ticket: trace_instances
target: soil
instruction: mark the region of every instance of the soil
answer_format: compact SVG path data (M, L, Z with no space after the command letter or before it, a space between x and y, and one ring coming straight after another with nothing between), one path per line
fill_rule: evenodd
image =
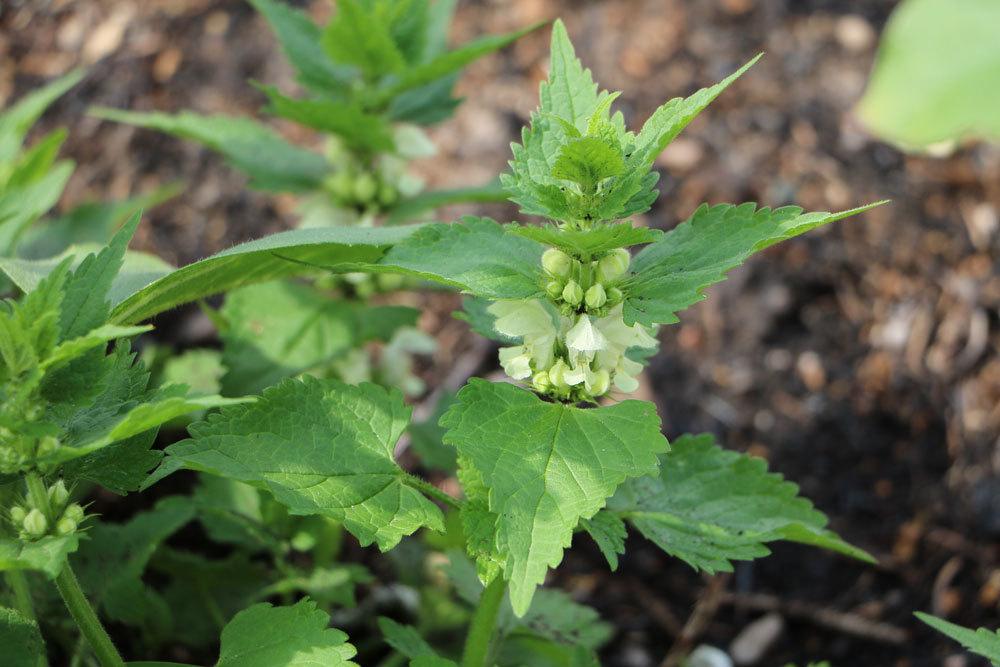
M981 664L913 619L912 610L928 610L968 626L1000 626L1000 457L1000 320L1000 148L968 145L945 157L909 157L867 136L851 111L863 91L880 31L895 2L870 0L493 0L460 3L455 40L561 16L598 82L622 91L621 108L632 123L641 122L663 100L717 81L761 50L767 57L712 105L660 158L663 196L642 222L668 230L703 202L754 201L773 206L794 202L810 210L837 210L888 197L892 204L769 250L711 290L709 298L662 332L663 352L652 365L643 391L660 406L667 436L709 430L728 446L763 456L830 516L832 528L879 559L873 567L805 547L777 544L771 557L740 565L732 577L715 586L635 536L614 577L586 538L580 538L553 580L598 609L619 630L602 656L606 666L637 667L660 664L700 600L703 613L690 641L728 647L738 636L762 646L761 615L778 614L784 626L755 665L828 659L835 665L865 667ZM39 131L65 124L71 131L64 152L79 164L61 207L90 198L122 197L178 180L188 185L181 197L148 213L135 245L180 264L292 224L292 199L248 192L242 177L191 143L86 117L87 106L254 114L263 101L247 78L290 86L290 73L262 20L245 3L214 0L64 1L5 3L0 13L0 100L8 100L79 64L91 67L87 80L48 112ZM547 35L540 32L471 68L460 85L468 100L455 118L432 131L443 155L418 167L433 187L486 182L506 165L510 143L536 103L537 84L544 75ZM205 334L193 309L162 323L161 336L183 345ZM445 376L454 359L441 355L426 371L432 386ZM326 2L303 3L318 19L330 12ZM494 206L487 214L513 220L516 210ZM293 139L312 138L281 125ZM475 209L455 207L442 217Z

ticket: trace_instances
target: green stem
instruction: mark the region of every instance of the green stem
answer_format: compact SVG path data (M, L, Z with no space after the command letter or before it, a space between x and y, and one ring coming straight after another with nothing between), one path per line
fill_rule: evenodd
M456 509L461 509L462 503L458 500L449 495L428 482L412 474L407 474L404 479L405 483L425 493L435 499Z
M102 667L124 667L124 662L81 588L72 568L67 560L55 581L60 594L70 613L83 635L87 640ZM27 490L32 503L37 508L46 516L50 526L54 526L54 518L46 487L39 474L32 471L26 475Z
M102 667L124 667L124 662L104 628L82 590L72 569L67 561L56 580L56 585L63 599L73 618L90 645Z
M492 642L499 610L505 594L507 586L502 574L497 574L493 580L484 590L474 613L467 636L461 664L462 667L489 667L488 659L492 646Z
M5 573L6 579L14 594L15 608L23 615L27 618L37 621L29 585L24 572L17 570L10 570ZM39 667L48 667L47 655L43 654L39 656L36 664Z

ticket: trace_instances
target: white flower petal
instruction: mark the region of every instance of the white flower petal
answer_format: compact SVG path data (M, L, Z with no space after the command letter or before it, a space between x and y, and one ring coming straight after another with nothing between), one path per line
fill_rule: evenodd
M576 324L566 333L566 346L573 352L593 353L607 348L609 343L607 339L601 331L595 327L589 316L585 314L579 317Z
M506 373L513 379L524 379L532 375L532 371L530 363L531 358L526 352L524 346L514 346L510 347L501 348L499 352L499 358L501 365Z

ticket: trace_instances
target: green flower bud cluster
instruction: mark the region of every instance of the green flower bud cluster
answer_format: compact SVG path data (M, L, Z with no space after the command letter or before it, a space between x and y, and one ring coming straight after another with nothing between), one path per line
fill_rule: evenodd
M562 315L584 312L600 317L622 302L624 295L617 285L628 271L630 256L625 248L616 249L593 261L583 262L556 248L550 248L543 253L542 263L547 279L545 287L546 294L560 309Z
M10 521L18 532L19 538L24 541L35 541L49 535L67 536L76 532L86 517L83 507L76 503L69 503L70 493L62 479L47 488L48 508L39 507L28 498L21 504L17 504L11 507L8 513ZM50 513L47 517L46 508Z
M395 185L371 170L363 170L352 167L343 167L326 178L324 182L324 188L338 206L362 210L384 210L395 204L399 197L399 192Z
M5 428L0 428L0 474L12 475L34 469L45 471L47 466L38 463L39 458L43 460L49 457L59 449L60 443L58 439L52 436L43 436L39 438L25 435L16 434Z

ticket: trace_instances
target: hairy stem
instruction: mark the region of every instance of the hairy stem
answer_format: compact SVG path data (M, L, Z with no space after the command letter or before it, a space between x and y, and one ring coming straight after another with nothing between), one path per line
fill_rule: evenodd
M124 667L124 662L85 595L67 559L55 581L57 588L72 617L87 640L102 667ZM28 494L33 505L41 510L51 525L55 523L52 509L49 503L47 489L38 473L31 472L26 477Z
M447 494L428 482L414 475L408 474L404 479L405 483L425 493L435 499L455 509L460 509L462 502Z
M5 577L14 594L15 608L24 616L32 620L37 620L27 578L23 572L18 570L10 570L5 573ZM46 656L43 654L39 656L37 663L38 667L47 667L48 663Z
M497 574L493 580L484 590L474 613L469 629L464 648L461 667L489 667L488 659L491 652L496 623L501 604L507 589L507 585L501 574Z

